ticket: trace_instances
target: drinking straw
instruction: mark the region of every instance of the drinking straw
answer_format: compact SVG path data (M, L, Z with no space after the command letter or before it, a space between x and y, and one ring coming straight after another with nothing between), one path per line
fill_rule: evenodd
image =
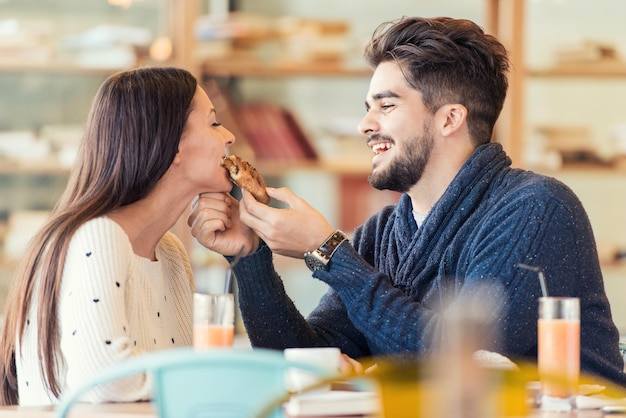
M224 289L224 294L229 293L230 289L231 280L233 275L233 270L235 266L238 262L241 257L244 250L244 246L242 246L239 251L231 262L227 270L226 275ZM220 323L223 323L226 312L226 308L225 303L220 310Z
M541 267L532 266L525 264L522 263L518 263L517 266L518 267L532 271L536 272L538 275L539 280L543 297L548 297L547 289L544 275L543 271Z
M231 281L233 273L233 270L242 255L244 248L244 246L242 246L239 251L231 262L227 270L226 275L224 288L224 292L222 293L229 293Z

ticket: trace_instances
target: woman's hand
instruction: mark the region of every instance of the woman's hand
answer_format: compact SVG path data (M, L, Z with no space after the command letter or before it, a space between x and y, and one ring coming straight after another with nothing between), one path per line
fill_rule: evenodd
M240 221L239 210L239 202L228 194L222 193L203 193L192 203L192 210L187 222L191 229L191 233L200 244L214 251L226 256L232 256L238 253L242 246L244 247L243 255L250 254L258 249L259 239L253 230Z
M268 187L267 192L272 198L285 203L286 208L274 208L257 202L251 194L243 189L243 196L239 206L241 222L256 232L274 253L296 258L302 258L305 252L314 250L323 243L325 239L333 233L334 229L327 221L322 214L305 201L286 188L274 188Z

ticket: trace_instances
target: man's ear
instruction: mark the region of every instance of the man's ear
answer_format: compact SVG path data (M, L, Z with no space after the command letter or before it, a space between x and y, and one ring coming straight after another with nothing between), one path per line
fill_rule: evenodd
M460 104L445 104L436 112L440 114L442 122L441 127L441 134L444 136L449 136L458 131L458 129L466 124L467 112L467 108Z

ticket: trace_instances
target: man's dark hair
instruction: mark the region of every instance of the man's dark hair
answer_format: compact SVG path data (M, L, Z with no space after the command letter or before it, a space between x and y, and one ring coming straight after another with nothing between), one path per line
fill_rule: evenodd
M444 104L457 103L464 105L468 110L468 130L476 146L490 141L495 123L502 109L508 85L507 76L509 65L506 49L496 38L486 33L477 25L469 20L444 17L430 18L404 17L398 20L381 24L375 31L372 38L365 51L365 61L374 68L383 62L394 61L400 66L408 83L414 88L422 93L424 105L433 113Z

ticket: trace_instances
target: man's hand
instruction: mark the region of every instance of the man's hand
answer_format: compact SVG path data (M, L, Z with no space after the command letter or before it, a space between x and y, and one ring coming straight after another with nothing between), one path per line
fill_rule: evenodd
M249 192L242 191L243 196L239 207L241 221L256 232L266 243L274 253L296 258L302 258L305 252L314 250L323 243L325 239L333 233L334 229L327 221L322 214L305 201L286 188L274 188L268 187L266 192L273 198L284 203L287 208L281 209L274 208L257 202Z

